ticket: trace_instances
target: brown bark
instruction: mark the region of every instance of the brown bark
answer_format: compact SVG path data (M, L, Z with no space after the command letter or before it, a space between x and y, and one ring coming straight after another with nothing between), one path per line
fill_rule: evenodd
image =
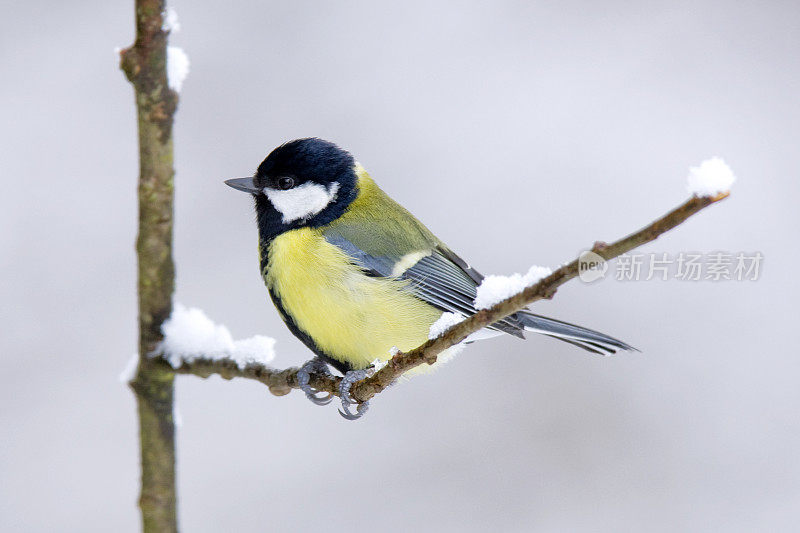
M171 313L171 300L174 287L174 265L172 257L173 197L173 151L172 128L178 97L168 86L166 70L166 52L168 33L162 29L165 4L163 0L135 0L136 38L134 45L120 52L121 68L134 87L138 124L139 162L138 194L139 204L139 225L136 246L138 265L139 361L137 373L130 385L136 394L139 420L141 466L141 492L139 501L144 532L177 531L175 477L175 456L173 410L173 372L149 358L161 339L161 324Z

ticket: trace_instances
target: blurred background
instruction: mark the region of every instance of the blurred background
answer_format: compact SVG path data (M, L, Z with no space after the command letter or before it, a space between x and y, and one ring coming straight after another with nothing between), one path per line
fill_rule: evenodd
M615 240L684 201L687 168L714 154L724 157L739 177L731 197L641 250L648 253L760 251L764 257L758 281L573 281L535 311L607 332L639 347L643 352L602 359L546 337L502 338L474 345L442 369L377 396L367 417L354 424L294 393L279 399L255 382L177 378L179 520L185 532L377 529L388 531L791 531L800 522L800 362L792 332L797 328L800 83L800 6L791 1L555 2L266 2L231 0L222 4L176 1L182 29L171 38L191 58L191 72L183 87L176 127L176 301L203 309L239 337L263 333L277 338L277 367L301 364L310 354L281 324L258 274L252 203L221 180L250 173L274 146L293 138L318 135L351 150L384 188L483 273L523 272L532 264L558 266L598 240ZM118 68L114 48L133 42L133 2L33 2L18 3L0 22L0 105L5 126L0 131L0 281L3 316L0 386L0 526L3 531L137 531L138 447L134 397L117 377L136 348L135 258L137 149L133 91Z

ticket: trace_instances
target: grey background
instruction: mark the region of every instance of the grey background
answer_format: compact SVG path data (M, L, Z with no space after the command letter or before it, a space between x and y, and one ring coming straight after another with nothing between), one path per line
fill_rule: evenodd
M535 310L607 332L642 348L643 353L600 359L545 337L495 339L472 347L445 368L381 395L364 421L347 424L331 408L316 408L297 393L275 399L260 384L182 377L177 381L180 521L185 531L297 531L363 529L394 531L791 531L800 520L800 386L796 343L798 150L800 10L795 2L258 2L176 2L183 28L172 41L189 52L193 69L183 88L176 130L176 224L177 300L205 311L240 337L260 333L276 337L279 367L299 364L309 353L280 323L258 275L251 202L222 185L222 178L249 174L274 145L309 134L333 140L352 151L389 193L486 274L524 271L531 264L558 265L598 239L614 240L683 201L686 169L711 155L724 156L739 177L733 196L646 248L645 252L761 251L766 256L758 282L573 282ZM7 531L137 531L137 442L133 396L116 378L135 348L136 147L132 90L116 68L113 48L132 42L132 2L34 2L16 3L0 21L0 99L4 126L0 132L0 277L3 317L0 389L0 529Z

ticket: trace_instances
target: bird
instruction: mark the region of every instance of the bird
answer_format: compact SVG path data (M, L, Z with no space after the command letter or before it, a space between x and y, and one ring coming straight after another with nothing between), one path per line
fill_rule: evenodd
M224 180L228 186L251 195L255 201L260 272L273 304L289 330L316 355L298 373L298 381L310 400L326 405L333 396L320 396L308 386L309 371L327 372L328 364L344 375L340 391L343 417L357 419L367 410L368 402L360 403L355 413L348 408L354 403L348 392L352 384L365 377L372 361L389 359L393 350L408 351L427 341L431 327L445 312L466 316L476 313L474 299L484 277L446 245L406 209L387 195L350 153L331 142L314 137L292 140L277 147L261 162L253 176ZM597 354L607 355L636 348L605 334L525 310L505 318L472 336L467 341L504 334L523 338L526 331L543 334Z

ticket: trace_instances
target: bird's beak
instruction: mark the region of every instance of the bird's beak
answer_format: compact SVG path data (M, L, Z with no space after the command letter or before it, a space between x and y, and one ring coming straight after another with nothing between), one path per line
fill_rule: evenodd
M258 194L262 191L255 186L254 182L252 177L244 177L242 178L236 178L225 180L225 184L237 190L253 194Z

